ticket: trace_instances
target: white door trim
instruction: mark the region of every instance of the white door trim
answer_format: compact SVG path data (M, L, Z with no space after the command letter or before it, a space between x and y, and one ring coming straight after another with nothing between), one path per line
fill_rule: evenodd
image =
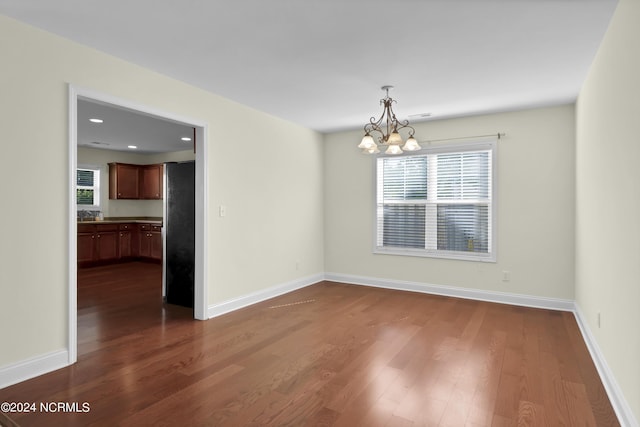
M207 257L208 214L208 200L207 123L122 99L103 93L69 84L68 88L69 100L69 117L68 122L69 150L68 181L69 179L68 234L68 275L69 279L68 296L68 363L73 365L77 360L77 246L76 189L75 170L77 163L77 98L83 98L105 103L190 126L196 128L196 223L194 287L195 298L194 309L194 318L205 321L208 317L208 290L207 270L205 264Z

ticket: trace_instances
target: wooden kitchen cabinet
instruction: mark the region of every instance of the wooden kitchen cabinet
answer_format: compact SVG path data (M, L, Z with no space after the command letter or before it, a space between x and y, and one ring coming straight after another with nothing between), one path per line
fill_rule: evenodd
M163 164L157 164L143 165L120 163L109 163L109 199L163 199Z
M162 180L164 164L158 164L156 165L145 165L141 167L142 180L140 190L140 199L162 199Z
M141 177L140 199L163 199L163 164L152 164L141 166Z
M151 260L160 261L162 260L162 255L163 251L162 246L162 227L158 225L148 224L139 224L139 238L140 242L139 251L139 256L142 258L146 258Z
M96 256L98 261L106 261L118 259L118 234L117 227L113 228L112 227L98 226L96 238L97 247Z
M85 228L81 231L81 226L78 227L77 242L77 260L79 265L88 263L94 261L95 255L95 234L92 230L87 232Z
M151 258L155 260L161 261L163 257L162 232L160 226L152 225L151 248Z
M118 226L114 224L78 224L77 247L77 260L79 265L85 265L99 262L116 260L118 257Z
M163 253L162 226L157 224L133 223L112 223L108 224L92 223L79 223L77 237L77 262L79 267L91 266L138 259L146 261L161 262Z
M109 199L139 199L140 191L140 170L139 165L120 163L109 163Z
M132 224L120 224L118 234L118 258L123 259L130 258L134 256L133 243L134 245L135 226Z

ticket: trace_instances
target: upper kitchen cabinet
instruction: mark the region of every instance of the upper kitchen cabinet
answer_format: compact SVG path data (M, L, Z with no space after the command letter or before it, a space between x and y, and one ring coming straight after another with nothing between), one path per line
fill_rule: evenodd
M109 163L109 199L140 199L140 169L139 165L119 163Z
M163 164L157 164L143 165L120 163L109 163L109 199L163 199Z
M141 191L140 198L145 199L163 199L163 164L152 164L141 166Z

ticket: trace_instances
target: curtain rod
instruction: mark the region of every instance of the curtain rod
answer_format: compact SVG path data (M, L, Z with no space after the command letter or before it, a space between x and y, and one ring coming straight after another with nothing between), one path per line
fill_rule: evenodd
M498 140L505 136L507 134L498 132L497 134L479 135L468 136L462 137L449 138L432 140L418 141L421 143L426 143L439 142L455 140L463 139L478 138L485 137L496 136Z

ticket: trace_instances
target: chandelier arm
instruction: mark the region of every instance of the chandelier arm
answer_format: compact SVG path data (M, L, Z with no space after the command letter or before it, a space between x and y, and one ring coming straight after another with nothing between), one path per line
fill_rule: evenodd
M389 115L391 118L393 123L393 127L395 131L398 131L405 128L409 129L409 137L413 137L415 133L415 129L411 126L409 124L409 120L403 120L401 121L397 119L395 113L392 108L390 104L389 105L389 111L390 111ZM394 101L390 99L390 101L392 101L393 102Z
M370 126L372 124L367 124L365 127L365 133L371 135L371 133L376 132L381 136L377 136L378 145L379 144L383 144L384 142L384 134L382 130L377 126L374 125Z
M375 118L376 117L371 117L370 120L370 122L365 125L365 127L378 128L381 122L381 119L380 119L376 121Z
M409 136L412 137L413 137L415 133L415 129L411 126L409 125L409 121L407 120L403 120L405 121L399 121L397 122L400 126L397 127L397 130L404 129L408 129L409 131Z
M376 120L375 121L375 116L372 116L370 119L369 123L377 128L379 128L383 121L385 116L385 112L384 109L380 117Z
M380 117L376 120L375 116L371 117L369 122L364 127L365 133L377 132L381 135L377 138L379 144L384 144L386 139L385 134L381 127L383 121L384 121L386 110L384 110Z

